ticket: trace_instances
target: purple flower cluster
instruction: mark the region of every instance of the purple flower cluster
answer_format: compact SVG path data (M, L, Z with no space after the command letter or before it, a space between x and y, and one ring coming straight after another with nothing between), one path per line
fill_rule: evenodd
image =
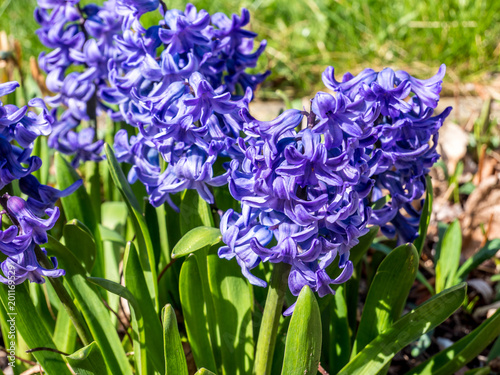
M227 184L227 174L215 175L214 165L219 158L236 158L234 144L242 129L243 122L239 114L253 97L253 91L270 73L252 75L246 72L247 68L256 66L257 60L265 48L265 41L253 52L255 34L243 28L249 21L249 12L244 8L241 15L233 15L231 19L219 12L211 16L204 10L199 11L189 3L184 12L174 9L162 12L163 18L158 26L144 28L138 18L143 12L154 8L156 1L129 1L121 3L118 12L124 16L123 33L115 38L119 53L109 61L109 87L102 89L100 96L109 103L118 106L119 111L112 116L116 120L123 120L138 129L138 134L129 137L125 130L120 130L115 137L115 148L118 161L132 163L129 179L130 183L140 180L147 188L151 203L155 206L168 202L173 205L169 195L188 189L196 189L205 200L212 203L214 197L209 187Z
M96 140L96 119L98 114L112 110L103 101L99 94L101 89L107 86L108 68L108 61L118 53L113 36L121 31L121 18L116 12L115 0L106 1L102 7L92 4L80 7L79 0L38 0L39 7L35 11L35 18L42 28L36 30L40 40L46 47L53 49L48 53L43 52L39 57L39 65L47 74L46 87L56 94L46 100L51 107L64 107L53 127L53 131L49 139L49 146L63 153L75 155L72 163L75 167L82 161L92 160L97 161L102 159L101 155L103 146L103 140ZM77 134L76 129L83 122L94 122L94 127L87 127Z
M377 139L374 147L382 153L376 170L372 177L375 183L369 202L376 207L369 222L381 226L383 234L390 238L398 235L399 242L412 242L417 237L420 214L411 203L423 197L426 189L426 178L431 166L440 158L436 150L439 130L451 110L451 106L435 117L434 110L437 106L442 82L446 68L442 64L437 74L432 78L425 80L416 79L403 71L397 71L387 68L378 73L370 69L365 70L355 77L349 74L344 75L342 82L336 82L334 75L334 70L331 66L323 74L323 80L326 86L348 101L365 103L365 116L369 116L374 120L371 126L375 132Z
M75 184L64 191L60 191L51 187L42 185L31 173L39 169L42 163L41 159L36 156L31 156L34 141L38 136L50 134L54 119L41 99L34 99L29 102L29 106L41 108L39 114L28 110L27 106L20 108L13 105L3 105L0 101L0 189L4 189L13 181L18 180L21 191L28 196L27 200L5 193L0 199L1 210L0 218L6 215L12 224L4 230L0 230L0 251L8 258L0 264L0 268L4 275L0 275L0 282L6 283L13 282L17 285L27 279L33 282L44 283L44 276L57 277L64 274L64 270L57 269L57 259L51 258L56 268L52 269L45 269L38 263L35 253L35 247L47 243L47 231L53 227L59 216L59 211L55 204L60 197L70 194L80 186L81 182ZM0 97L12 93L19 86L17 82L0 83ZM18 147L11 143L16 142Z
M421 198L425 191L425 176L439 156L436 151L438 131L450 108L437 116L432 116L438 100L445 69L443 65L436 76L426 81L416 79L403 72L386 69L378 73L369 68L355 77L347 73L340 82L336 82L331 66L323 75L324 84L335 93L319 92L311 102L311 111L288 110L270 122L258 121L242 108L244 138L238 138L234 146L243 156L232 161L229 168L229 189L232 196L241 203L241 214L229 209L222 217L221 230L225 246L219 249L219 256L228 259L236 258L244 274L252 284L266 286L265 282L249 272L261 262L284 262L290 264L289 286L292 293L298 295L303 286L307 285L321 296L334 292L330 285L345 282L353 273L353 266L349 258L349 251L367 231L367 224L379 224L385 236L394 237L397 233L399 241L413 241L417 235L419 212L411 205L414 200ZM332 279L325 269L335 261L340 269L339 276ZM300 129L305 115L307 125Z
M266 45L265 40L254 50L255 33L244 29L249 22L249 12L243 8L241 15L234 15L230 18L221 13L211 15L188 4L185 10L165 10L158 0L109 0L101 7L94 5L80 7L79 0L38 0L39 7L34 15L42 27L37 31L41 41L53 51L39 57L40 66L48 73L47 87L57 95L47 101L52 106L62 106L66 108L54 126L48 145L66 154L74 154L73 165L77 166L80 161L100 160L103 142L95 139L95 130L91 127L75 132L81 122L95 119L96 114L105 111L116 121L123 121L139 130L129 137L124 129L116 133L115 146L119 161L132 163L129 182L139 180L146 185L152 204L156 206L170 200L170 194L189 189L195 189L209 202L214 201L209 187L227 183L227 175L214 176L213 166L219 156L232 157L234 142L243 127L239 112L252 98L254 90L270 73L250 74L245 71L255 66ZM158 9L162 18L158 25L145 28L140 21L141 15Z

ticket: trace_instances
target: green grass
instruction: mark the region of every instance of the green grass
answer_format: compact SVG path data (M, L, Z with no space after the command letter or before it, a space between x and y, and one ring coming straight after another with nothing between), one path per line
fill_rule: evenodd
M500 2L494 0L472 1L465 0L417 1L404 0L395 2L368 0L242 0L238 1L222 0L201 0L195 2L198 8L205 8L211 13L219 11L227 13L238 12L241 7L247 7L252 13L251 29L259 33L259 39L268 39L268 49L260 64L261 69L269 67L273 72L262 93L273 96L275 88L285 90L289 96L296 97L309 94L322 87L319 76L326 66L333 65L339 75L347 71L357 72L367 66L379 68L386 66L408 69L413 73L425 77L436 71L440 63L448 64L448 81L475 80L487 73L496 72L499 67L500 41ZM41 47L34 32L37 26L32 18L35 0L0 0L0 28L15 36L23 46L25 57L39 54ZM184 8L185 0L166 1L170 8Z

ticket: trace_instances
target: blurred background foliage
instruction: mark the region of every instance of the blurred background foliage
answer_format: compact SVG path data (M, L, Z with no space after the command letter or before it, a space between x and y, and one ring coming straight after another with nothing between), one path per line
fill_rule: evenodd
M440 63L445 63L448 67L447 81L452 83L476 81L490 78L498 72L500 52L500 1L490 0L397 1L391 2L376 0L237 0L202 0L194 2L197 7L206 9L211 13L220 11L226 13L239 12L242 7L248 8L252 15L250 28L259 34L259 40L268 39L268 48L260 62L259 70L272 69L272 74L260 93L259 97L276 97L275 90L280 88L290 97L308 96L322 87L320 76L326 66L333 65L340 76L347 71L356 73L365 67L381 68L388 66L398 69L408 69L415 75L424 77L436 72ZM25 61L32 55L37 56L43 49L35 33L37 26L32 16L35 5L35 0L0 0L0 28L20 41ZM183 9L186 2L181 0L166 0L168 7ZM147 19L146 23L152 22L156 23L157 19Z

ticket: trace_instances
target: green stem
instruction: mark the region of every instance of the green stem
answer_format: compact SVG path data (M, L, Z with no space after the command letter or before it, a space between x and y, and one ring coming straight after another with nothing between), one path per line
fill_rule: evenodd
M65 308L72 322L76 329L76 331L85 347L93 341L92 337L82 317L68 292L59 278L49 278L52 285L61 302ZM37 259L41 266L48 269L54 268L53 264L37 244L35 248Z
M269 375L271 372L272 363L276 341L278 327L282 311L285 294L288 285L287 281L291 266L285 263L278 263L274 265L264 311L258 338L254 368L254 375Z

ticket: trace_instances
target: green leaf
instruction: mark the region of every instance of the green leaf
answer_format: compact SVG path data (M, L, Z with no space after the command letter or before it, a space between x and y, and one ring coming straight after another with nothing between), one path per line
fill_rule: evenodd
M96 257L96 245L91 233L87 227L76 219L69 221L65 226L63 230L65 245L81 263L85 270L90 274L95 263Z
M352 358L382 332L388 328L400 317L410 290L415 278L418 267L418 252L412 244L406 244L397 248L387 255L379 266L376 274L368 292L351 357Z
M102 227L100 226L101 230L105 259L105 278L119 283L121 278L120 271L120 264L122 260L122 249L126 244L124 237L127 223L128 211L126 203L122 201L104 202L101 206ZM110 307L116 312L119 308L119 297L109 292L108 293L108 302ZM105 233L108 229L113 231L123 239L123 243L118 243L111 240L110 235ZM111 317L113 322L117 321L116 315ZM107 163L101 163L101 166L107 166ZM113 191L119 194L116 190L113 185Z
M197 367L204 367L216 372L216 366L211 344L207 318L205 311L205 304L202 283L195 255L190 255L184 262L181 269L179 284L180 297L184 320L189 341Z
M488 366L479 368L469 370L464 373L464 375L490 375L492 372L490 367Z
M85 171L85 175L86 185L87 191L91 199L93 205L93 209L97 219L97 223L101 223L101 213L100 206L102 202L101 193L101 187L102 187L100 175L100 163L93 161L87 161L84 165Z
M214 223L211 209L208 203L200 197L196 190L187 190L182 193L180 208L180 232L183 236L192 229L202 226L209 227L213 227ZM209 336L211 341L211 345L216 364L220 364L221 360L221 347L220 338L217 333L217 329L215 311L213 304L213 300L209 285L207 259L209 248L208 246L197 251L194 255L198 265L198 270L201 281L201 287L203 292L205 304L205 312L208 323Z
M445 289L450 287L455 283L455 279L459 263L462 244L462 237L459 220L455 220L448 228L445 233L442 241L440 253L436 266L436 283L435 285L436 293L438 293Z
M359 243L350 250L350 254L349 258L355 267L363 257L370 247L377 234L379 230L379 226L372 226L366 234L359 239Z
M487 360L488 358L488 363L495 359L495 358L500 357L500 337L498 337L493 344L488 355Z
M182 236L190 230L199 226L214 227L214 222L209 204L200 197L196 190L186 190L183 194L180 206L180 228Z
M421 214L419 228L419 235L414 242L416 248L420 257L423 249L431 216L433 203L433 189L431 177L427 175L426 179L427 185L426 197L424 203L423 209Z
M17 285L12 289L9 285L2 284L0 287L0 298L4 307L9 314L7 323L17 331L22 336L29 348L48 347L54 349L58 349L52 340L51 335L37 314L36 310L30 297L26 284ZM64 374L72 375L62 355L49 351L37 351L32 354L48 374ZM11 337L5 332L3 332L4 339L7 344L9 339L17 343L19 336ZM14 289L15 294L11 294ZM14 300L11 299L14 295ZM7 351L10 348L6 347Z
M443 351L430 358L406 374L439 375L454 374L479 355L494 339L500 335L500 310L497 310L494 315L485 321L470 333Z
M117 232L101 225L100 224L101 237L102 241L107 241L119 244L120 245L124 246L126 245L126 241L124 237Z
M393 358L395 354L427 332L434 328L445 320L462 305L466 294L466 284L462 283L446 290L437 295L432 297L423 304L399 319L393 325L378 336L372 341L352 360L340 371L338 375L344 375L375 374L383 368Z
M221 344L222 368L224 374L232 375L245 374L249 373L253 365L254 353L252 319L253 297L249 283L241 274L241 269L236 262L220 259L216 253L210 253L208 257L208 276L211 295L215 312L217 331Z
M134 331L135 341L138 340L138 347L134 341L134 350L137 356L140 352L141 369L146 370L148 367L148 361L150 361L158 372L163 372L164 368L164 359L162 333L162 328L160 320L153 304L148 295L143 291L147 290L147 283L139 259L139 255L135 247L132 242L128 242L124 256L124 273L125 285L137 301L137 307L134 311L136 320ZM147 371L143 371L142 374L147 374Z
M353 274L349 280L345 284L345 298L347 309L347 316L351 333L354 338L358 325L357 316L359 297L359 288L362 263L358 263L354 268Z
M115 184L127 204L130 215L133 221L137 238L139 257L149 293L155 307L156 311L159 311L158 298L157 280L154 251L146 222L141 209L140 205L124 175L122 170L110 146L106 143L105 149L110 173Z
M179 241L175 246L172 252L172 258L176 258L187 255L203 248L213 246L221 241L221 234L219 229L205 226L201 226L193 229L186 233Z
M95 341L80 349L74 353L66 357L68 362L72 368L75 374L84 375L106 375L108 374L104 360L101 351L98 346Z
M108 291L125 299L130 303L131 307L135 310L140 311L139 304L133 294L124 286L120 284L113 281L101 278L93 277L88 277L87 280L103 288Z
M95 264L93 268L93 276L103 277L105 268L103 250L97 217L93 210L93 205L89 196L84 188L80 187L72 194L66 197L61 198L61 202L67 219L76 219L85 225L93 235L96 248ZM54 160L56 173L56 177L59 189L63 190L82 178L77 173L71 166L59 153L56 153Z
M69 353L74 351L76 342L76 331L70 318L68 314L64 308L60 308L58 312L56 324L53 336L53 340L57 345L59 350L65 353Z
M319 307L312 291L308 286L304 286L300 293L291 319L286 341L285 352L282 375L297 374L317 374L321 351L322 333Z
M496 254L500 248L500 239L495 239L488 242L476 253L467 259L458 270L456 276L456 282L465 281L469 273L476 268L485 261L492 258Z
M344 366L348 363L350 357L351 347L351 336L349 330L349 325L347 313L347 307L345 295L345 285L340 285L335 292L333 299L329 308L330 316L329 323L327 327L329 336L327 345L324 346L324 350L327 351L329 362L329 369L330 373L335 374Z
M196 375L215 375L214 373L204 368L202 368L198 370L195 374Z
M104 279L91 277L87 279L95 284L100 286L108 291L121 297L128 301L132 310L132 325L134 332L134 344L138 347L133 349L137 350L136 357L138 360L141 374L148 372L148 356L153 356L156 360L154 364L155 366L161 367L160 362L162 355L158 355L162 345L158 346L158 325L154 322L157 320L156 313L149 316L149 321L144 320L143 310L148 310L151 312L152 306L147 309L142 304L127 287L112 281ZM146 298L146 304L151 305L150 300ZM130 253L130 249L127 248L126 255Z
M93 337L101 349L105 361L110 372L115 374L132 375L131 369L117 333L111 321L109 312L105 307L98 292L87 280L85 275L86 273L78 260L67 248L49 235L49 240L45 247L49 255L56 256L61 267L66 270L66 274L65 279L73 295L77 301Z
M188 373L187 364L183 348L178 329L175 312L171 305L168 304L164 307L162 312L163 320L163 340L165 351L165 375L187 375Z

